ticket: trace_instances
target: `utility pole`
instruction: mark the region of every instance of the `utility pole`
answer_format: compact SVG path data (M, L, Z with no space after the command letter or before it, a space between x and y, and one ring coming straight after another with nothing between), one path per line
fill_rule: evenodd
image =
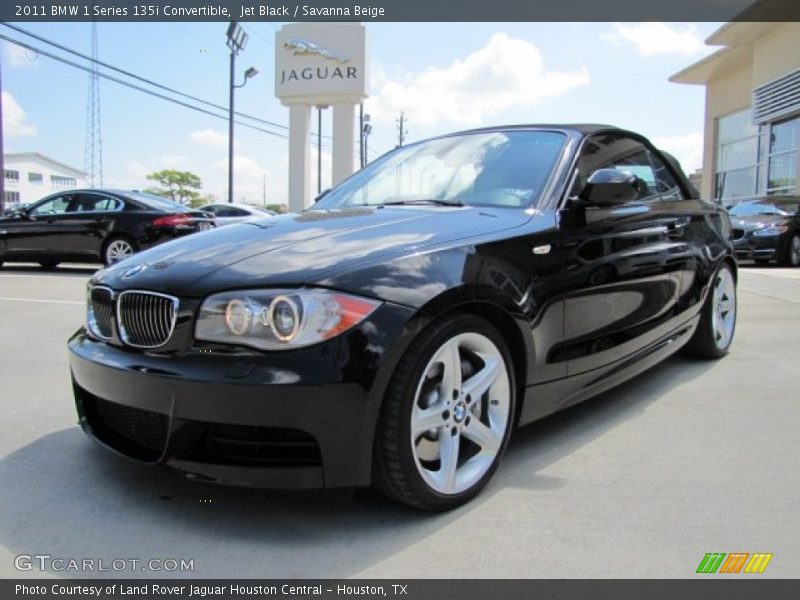
M245 49L248 39L248 35L238 23L233 20L227 30L227 45L230 50L229 104L228 168L228 202L233 204L234 193L233 189L234 157L234 93L236 88L243 87L251 77L257 75L258 71L253 67L248 68L244 74L244 80L240 85L235 85L235 59L239 52Z
M359 106L359 144L360 168L363 168L365 165L365 150L364 143L365 145L364 124L364 107L362 102Z
M93 21L91 25L91 55L93 60L89 77L89 95L86 110L86 119L84 168L88 174L90 187L103 187L103 179L102 137L101 128L99 68L97 63L98 55L97 21Z
M405 125L406 121L404 112L401 112L398 121L398 147L403 146L405 139L406 134L407 136L407 130L405 129Z

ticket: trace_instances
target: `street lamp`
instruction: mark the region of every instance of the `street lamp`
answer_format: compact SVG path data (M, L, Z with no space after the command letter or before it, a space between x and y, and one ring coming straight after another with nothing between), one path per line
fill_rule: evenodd
M228 182L228 202L233 203L233 167L234 129L234 93L236 88L243 87L249 79L257 75L258 71L253 67L248 68L244 74L244 79L242 83L238 85L234 84L235 68L235 58L239 52L245 49L248 39L248 35L237 22L231 22L227 31L227 45L230 50L229 106L229 115Z
M362 138L363 142L363 150L364 148L362 163L362 168L367 165L369 161L368 156L368 137L372 131L372 126L370 122L370 115L366 113L363 117L363 125L361 133Z

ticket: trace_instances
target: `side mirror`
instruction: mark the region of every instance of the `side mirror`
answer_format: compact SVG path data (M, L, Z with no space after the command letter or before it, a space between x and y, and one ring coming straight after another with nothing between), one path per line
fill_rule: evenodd
M598 206L613 206L628 203L638 198L640 189L639 179L632 173L615 169L600 169L591 174L585 186L578 197L589 205Z

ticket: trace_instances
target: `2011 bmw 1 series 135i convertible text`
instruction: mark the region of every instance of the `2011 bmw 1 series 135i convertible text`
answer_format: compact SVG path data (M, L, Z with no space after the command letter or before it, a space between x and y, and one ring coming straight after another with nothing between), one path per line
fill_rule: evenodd
M485 486L500 462L513 429L597 394L641 372L682 348L700 357L719 358L729 352L736 321L736 271L729 218L722 207L699 199L676 164L637 134L602 125L536 126L485 129L450 135L395 149L342 183L305 212L243 223L177 240L136 255L97 273L88 283L87 324L69 340L74 391L81 424L89 435L121 454L143 462L167 465L193 478L231 484L302 488L374 485L389 496L416 507L442 511L470 500Z

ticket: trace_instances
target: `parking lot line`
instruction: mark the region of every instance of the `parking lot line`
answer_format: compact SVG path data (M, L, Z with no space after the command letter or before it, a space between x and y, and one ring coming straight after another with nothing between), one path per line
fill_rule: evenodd
M76 301L60 300L44 299L24 298L8 297L0 296L0 301L20 302L47 303L57 304L78 305L83 305L85 302Z

